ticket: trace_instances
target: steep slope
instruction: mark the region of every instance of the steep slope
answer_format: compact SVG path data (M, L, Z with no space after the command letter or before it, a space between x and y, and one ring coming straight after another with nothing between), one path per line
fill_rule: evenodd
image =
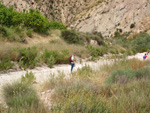
M102 3L90 9L87 9L81 12L78 16L78 20L72 24L72 27L74 27L80 31L87 32L96 31L100 32L104 35L109 36L113 35L116 30L118 29L118 31L123 32L129 32L131 31L139 33L139 32L146 31L150 29L150 1L148 0L111 0Z

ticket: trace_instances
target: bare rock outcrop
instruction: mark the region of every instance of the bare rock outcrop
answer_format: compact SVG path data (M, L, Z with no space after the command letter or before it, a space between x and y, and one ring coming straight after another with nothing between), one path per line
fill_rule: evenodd
M148 0L125 0L109 0L111 1L104 2L90 9L83 11L86 12L84 16L81 14L84 12L82 12L78 15L79 19L73 23L71 27L74 27L80 31L85 32L90 32L95 31L100 32L105 36L112 36L117 29L119 29L121 33L129 32L140 33L138 32L148 31L146 30L150 29L150 4Z

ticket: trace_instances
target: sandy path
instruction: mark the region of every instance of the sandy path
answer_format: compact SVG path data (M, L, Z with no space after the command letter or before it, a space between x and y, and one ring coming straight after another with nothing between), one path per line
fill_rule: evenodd
M29 70L28 70L29 73L31 70L34 74L36 78L36 82L41 83L45 81L50 77L51 73L54 73L57 77L58 72L63 72L67 75L71 74L70 73L70 69L71 67L68 63L68 65L66 64L64 65L57 65L53 67L55 68L49 68L45 66L41 67L36 67L35 69ZM13 72L2 74L0 74L0 87L7 83L10 83L21 78L22 75L26 75L24 74L28 71L17 71L18 72ZM90 65L89 66L93 68L91 69L97 70L95 69L99 68L99 66L107 63L111 61L109 60L110 61L106 60L100 60L96 62L86 62L86 63L84 62L80 64L81 63L76 63L76 66L75 66L73 71L75 71L79 68L81 68L86 65Z
M66 65L57 65L53 67L55 68L49 68L45 66L41 67L36 67L35 69L29 70L28 70L28 72L32 71L34 74L36 78L36 82L41 83L45 81L50 77L50 73L55 73L53 74L57 75L59 70L59 72L63 72L67 75L71 74L70 73L70 65L64 64ZM10 83L21 78L22 75L26 75L25 74L27 71L16 71L18 72L13 72L2 74L0 74L0 87L6 84L6 83ZM81 68L86 65L89 65L92 69L97 70L95 69L99 69L99 67L105 64L107 64L113 62L113 60L106 60L100 59L99 61L95 62L84 62L80 64L81 63L76 63L76 65L73 71L75 71L79 68ZM139 53L133 56L128 56L128 59L137 58L141 60L142 60L142 57L144 53Z

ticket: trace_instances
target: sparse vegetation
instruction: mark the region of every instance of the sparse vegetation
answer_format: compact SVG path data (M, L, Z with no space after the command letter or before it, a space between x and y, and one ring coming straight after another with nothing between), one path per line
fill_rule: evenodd
M31 47L27 48L21 49L19 51L20 56L19 65L26 69L27 68L31 68L35 67L38 63L40 59L40 55L39 57L37 49L36 47L29 48Z
M49 23L49 27L53 29L61 29L59 30L63 29L66 29L66 26L56 21L52 21Z
M86 43L88 43L89 44L91 40L93 40L97 41L98 45L104 45L104 41L102 36L101 33L96 33L98 32L92 33L84 33L78 32L74 30L63 30L62 33L62 37L67 43L72 44L82 44L82 45Z
M32 36L32 32L34 32L30 29L29 28L26 32L27 36L31 38Z
M149 77L150 73L150 67L145 67L143 68L134 70L130 69L120 70L121 69L117 70L114 70L116 71L112 72L111 76L108 78L107 83L125 83L132 79L136 79L136 80Z
M67 43L74 44L83 44L82 38L78 36L80 35L76 34L78 33L73 30L65 30L63 31L62 32L62 37Z
M46 49L43 55L43 59L45 63L49 63L49 59L50 60L52 64L48 64L50 65L55 64L64 64L69 63L68 59L69 53L67 50L60 51L62 52L60 53L57 51L49 51L49 53Z
M150 64L136 59L133 59L129 60L117 61L112 64L105 65L97 72L95 72L88 67L89 66L84 67L73 74L75 76L73 76L69 79L65 80L63 75L63 77L53 77L50 81L50 82L49 86L45 86L48 88L55 89L55 92L52 97L53 102L52 100L53 105L51 109L51 112L80 112L78 111L87 112L104 112L111 113L120 112L124 113L129 112L143 112L147 113L150 112L149 106L148 95L147 95L150 89L149 86L149 67L146 67L150 65ZM110 83L109 78L112 78L112 74L113 74L116 73L115 79L110 79L113 80L118 80ZM102 81L98 80L100 76L100 78L102 77L106 78L103 81L103 85L100 85ZM114 70L120 70L122 69L123 74L119 74L118 72ZM118 75L122 75L122 77L124 78L122 78ZM104 81L109 82L109 84L105 83L106 82ZM124 76L126 76L126 78L123 77ZM136 74L133 73L136 72ZM129 70L131 71L126 71ZM142 100L141 98L142 95Z
M33 73L32 72L28 72L23 76L21 78L21 82L24 84L30 85L31 84L34 82L35 82L36 79Z
M20 68L25 68L23 69L29 68L33 68L42 64L45 63L50 67L53 67L54 64L64 64L69 63L68 60L68 56L72 54L73 52L77 51L77 54L78 56L83 58L92 56L91 60L96 60L99 56L103 56L105 54L110 53L115 55L121 53L125 55L132 55L138 53L136 52L141 52L148 51L150 47L149 46L150 41L149 40L149 35L147 34L142 34L136 35L132 38L134 39L126 39L124 35L121 35L121 38L115 38L112 42L111 46L106 44L104 44L103 38L99 38L101 39L96 38L93 36L99 37L97 36L101 34L97 34L99 33L92 35L84 34L81 33L83 37L81 38L85 40L79 40L83 43L84 42L89 42L88 40L93 39L88 37L94 37L92 38L98 41L99 40L99 43L98 45L78 45L73 44L73 45L65 43L62 39L56 39L51 41L47 44L42 45L41 43L40 45L33 47L32 45L28 47L28 46L25 45L25 46L19 49L16 49L20 47L21 46L15 47L10 47L8 46L4 48L6 49L1 48L1 53L0 55L1 61L7 57L7 52L10 56L9 62L8 64L13 64L13 62L15 62L19 64ZM60 35L60 33L56 32L59 37ZM6 66L10 68L12 67L12 65L9 67L10 66ZM7 68L5 68L1 70L5 70ZM75 36L79 36L81 35L77 35ZM103 45L99 46L99 44Z
M148 50L150 47L149 45L150 41L150 35L149 35L146 33L144 33L136 34L131 37L127 39L128 35L128 33L122 34L118 33L120 32L115 32L113 42L112 40L113 45L117 45L116 44L120 46L121 47L123 47L125 51L123 52L127 55L130 55L135 54L139 52L143 52L148 51Z
M11 68L12 68L13 64L10 59L10 56L7 56L7 57L1 60L0 61L0 71L7 70Z
M32 85L28 83L32 81L33 81L33 76L35 76L31 73L27 73L25 77L21 80L23 80L23 82L14 82L13 84L9 84L3 87L5 99L7 104L9 108L8 109L9 112L15 112L20 113L18 112L27 113L45 113L47 112L44 106L40 101L37 95L35 90L30 86ZM32 74L32 78L31 76Z
M89 54L90 52L90 56L92 56L91 60L93 60L99 57L100 56L102 56L107 53L107 47L101 47L100 49L100 47L86 46L86 49L87 47Z
M135 27L135 23L132 23L130 26L131 29Z
M138 34L135 38L134 36L132 42L131 40L131 45L133 45L132 49L137 51L140 52L148 51L148 50L150 47L150 35L149 35L145 33L140 33L142 34ZM130 45L130 47L131 47L131 46Z
M68 58L72 53L77 51L77 55L80 57L84 58L88 56L89 56L87 49L83 46L79 45L70 45L66 43L62 40L60 39L56 39L58 40L53 40L46 44L44 43L37 45L34 46L30 45L21 45L23 44L13 42L11 43L6 44L1 42L0 53L0 65L2 66L1 69L4 70L6 69L4 65L4 62L6 66L7 64L7 70L8 68L8 64L14 64L16 65L12 68L16 70L16 66L19 65L20 68L23 69L27 69L31 68L31 69L37 66L41 66L44 63L48 65L49 67L53 67L53 65L58 64L68 64L69 62ZM10 56L8 61L6 63L6 59L8 55ZM12 67L12 66L10 67L11 69Z
M65 80L65 74L60 72L58 76L52 75L50 80L46 85L47 89L55 89L55 91L51 98L52 105L51 112L80 112L78 111L87 112L105 112L109 113L114 112L144 112L146 113L150 111L149 107L150 107L148 96L150 90L149 87L150 80L149 76L150 72L149 66L150 66L149 62L145 62L135 59L129 60L118 60L111 64L107 64L101 67L99 71L94 71L88 66L83 67L82 69L78 69L77 72L73 73L71 78ZM4 92L7 103L9 107L9 111L14 112L25 112L23 113L31 112L46 113L46 110L43 105L40 104L35 91L30 87L34 80L35 80L34 76L32 72L28 73L28 71L25 76L22 76L22 82L15 83L11 85L4 86ZM142 101L141 97L142 95ZM34 109L37 108L39 109Z
M8 27L0 25L1 34L0 34L3 38L4 40L13 41L22 42L26 42L25 38L25 34L21 27L18 26L14 27Z
M67 98L64 98L64 103L62 98L62 103L52 107L51 112L69 112L67 113L76 112L95 112L95 113L97 112L102 113L106 112L109 113L109 111L106 107L104 102L102 102L100 98L95 95L96 94L89 92L85 92L84 90L82 91L83 90L76 92L72 92L72 95L70 95L70 92Z

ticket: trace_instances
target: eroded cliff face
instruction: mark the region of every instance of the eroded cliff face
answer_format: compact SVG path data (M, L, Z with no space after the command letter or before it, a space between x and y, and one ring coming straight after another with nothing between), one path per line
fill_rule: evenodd
M148 31L150 28L150 1L148 0L111 0L107 2L105 2L94 7L89 10L83 12L86 12L84 16L80 16L80 14L78 15L79 17L79 19L71 25L80 31L87 32L96 31L100 32L104 35L109 36L113 35L114 33L117 29L121 32L134 32L138 33L144 31Z
M149 31L150 27L150 0L91 0L40 0L3 0L3 2L6 6L10 6L13 5L17 11L23 11L23 9L27 10L30 8L38 9L39 10L46 16L51 20L56 20L61 22L69 27L74 28L80 31L85 32L91 32L95 31L103 33L102 34L102 35L111 37L117 29L118 30L123 33L125 32L129 32L138 33L144 31Z

